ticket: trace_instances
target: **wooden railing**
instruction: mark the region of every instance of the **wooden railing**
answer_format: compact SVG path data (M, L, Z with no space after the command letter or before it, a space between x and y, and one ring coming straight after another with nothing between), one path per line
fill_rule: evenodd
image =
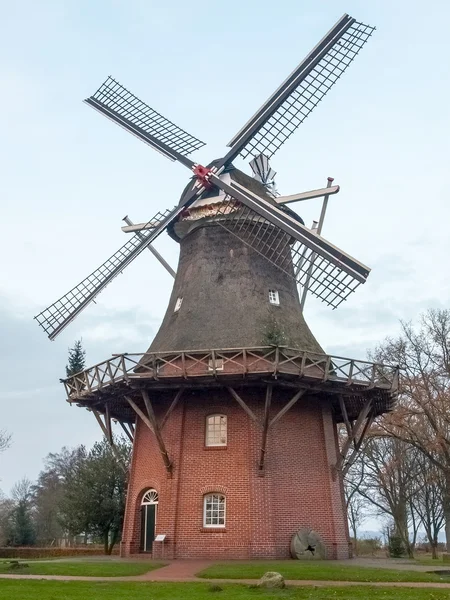
M376 388L396 392L398 385L399 368L396 367L336 356L324 355L283 347L274 347L182 351L176 352L141 353L116 355L105 361L63 380L69 400L74 400L121 382L128 382L145 379L156 381L183 380L205 378L246 378L259 375L275 377L282 374L319 382L339 382L344 385L367 389Z

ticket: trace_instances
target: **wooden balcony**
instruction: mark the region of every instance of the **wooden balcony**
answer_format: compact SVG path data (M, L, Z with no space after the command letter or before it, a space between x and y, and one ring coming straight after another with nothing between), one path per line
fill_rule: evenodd
M336 397L332 399L339 421L342 417L339 407L339 397L344 399L349 415L359 412L361 403L368 398L372 399L377 414L391 410L397 394L399 371L398 367L335 356L317 354L284 347L260 347L254 348L224 349L171 352L125 354L117 355L64 380L68 401L88 407L99 399L103 405L110 397L116 407L120 404L120 395L129 393L130 389L165 389L185 387L219 387L231 385L255 385L258 381L265 382L272 381L281 385L298 388L306 388L313 393Z

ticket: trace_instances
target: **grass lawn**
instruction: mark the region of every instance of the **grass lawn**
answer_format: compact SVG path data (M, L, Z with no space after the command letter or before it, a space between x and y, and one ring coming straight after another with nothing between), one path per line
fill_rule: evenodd
M209 600L213 599L226 600L332 600L407 600L449 600L449 590L431 589L357 587L339 588L293 588L277 591L268 591L241 585L223 584L221 591L214 591L208 583L105 583L8 580L0 580L0 599L5 600L74 600L145 600Z
M450 582L450 577L445 578L429 573L391 569L371 568L352 565L347 566L337 565L327 561L322 562L304 561L254 561L250 562L236 562L218 563L197 574L200 577L208 578L245 579L259 579L266 571L276 571L282 574L286 579L297 580L305 579L339 581L384 582ZM439 564L436 568L443 567Z
M103 577L126 576L140 575L165 565L161 562L142 561L138 562L126 562L112 561L108 562L92 561L43 562L30 562L21 559L19 563L27 563L29 566L25 568L15 569L11 569L9 564L2 559L0 562L0 573L22 574L45 575L65 575L88 576L99 576Z

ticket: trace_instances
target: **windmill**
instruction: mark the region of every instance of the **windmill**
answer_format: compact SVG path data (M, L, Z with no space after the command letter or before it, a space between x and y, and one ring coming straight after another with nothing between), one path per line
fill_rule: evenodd
M304 290L308 290L334 309L368 278L369 268L315 233L306 228L293 212L285 208L287 203L336 193L339 188L276 197L273 203L225 176L235 158L252 156L251 165L260 181L267 186L275 175L268 162L276 152L310 114L345 71L372 34L374 28L358 22L348 15L344 15L234 137L228 144L229 150L224 157L205 167L190 159L189 155L203 146L203 142L171 122L142 101L110 76L93 95L85 100L87 104L171 160L179 162L191 171L194 177L177 206L155 215L146 223L124 227L125 232L137 232L132 238L80 283L35 317L50 339L54 338L119 274L147 247L154 251L151 244L191 207L195 206L211 189L222 190L224 201L210 217L227 227L247 244L258 251L279 268L287 270ZM275 233L268 242L260 237L266 235L267 228L256 230L262 221L271 224ZM235 218L224 223L223 214L234 214ZM293 268L286 264L286 253L291 255Z
M285 196L277 195L272 184L275 174L268 161L330 90L374 31L345 14L229 143L226 155L203 166L187 157L204 144L155 111L110 77L85 102L165 156L189 168L191 176L177 206L136 225L126 216L123 231L135 234L111 257L83 281L35 318L53 340L93 299L147 247L175 279L163 321L147 352L118 354L63 381L69 401L92 412L114 451L112 421L118 422L133 444L121 554L150 553L155 557L287 558L293 545L297 558L349 558L349 548L342 483L374 418L394 406L399 371L392 367L325 354L303 317L302 305L307 290L334 309L367 279L370 269L320 236L329 196L340 191L329 178L326 188ZM324 197L320 221L311 231L289 206L291 202ZM176 274L152 246L153 241L165 230L181 247ZM253 178L233 166L233 159L250 157ZM336 423L345 424L347 439L339 450Z

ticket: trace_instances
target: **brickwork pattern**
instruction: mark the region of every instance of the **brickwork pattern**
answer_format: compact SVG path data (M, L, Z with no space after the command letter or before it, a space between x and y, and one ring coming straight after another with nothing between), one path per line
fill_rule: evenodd
M261 445L261 428L247 415L225 389L187 391L165 424L163 435L174 469L170 476L165 469L153 433L139 419L136 429L121 552L125 557L140 552L140 502L145 491L152 486L159 494L156 533L167 534L163 549L161 543L153 543L153 557L180 558L244 559L249 558L288 558L291 535L301 527L308 526L316 530L324 540L329 558L346 558L349 554L348 534L340 478L333 472L332 465L336 457L337 436L330 407L313 397L304 397L269 430L264 476L258 475L258 463ZM226 495L226 528L203 528L203 496L211 492L220 492ZM228 423L227 448L205 448L205 418L212 413L226 414ZM256 387L236 390L258 416L262 418L265 388ZM273 391L271 417L288 401L295 391L275 387ZM161 416L169 405L166 397L159 407L155 396L155 412Z

